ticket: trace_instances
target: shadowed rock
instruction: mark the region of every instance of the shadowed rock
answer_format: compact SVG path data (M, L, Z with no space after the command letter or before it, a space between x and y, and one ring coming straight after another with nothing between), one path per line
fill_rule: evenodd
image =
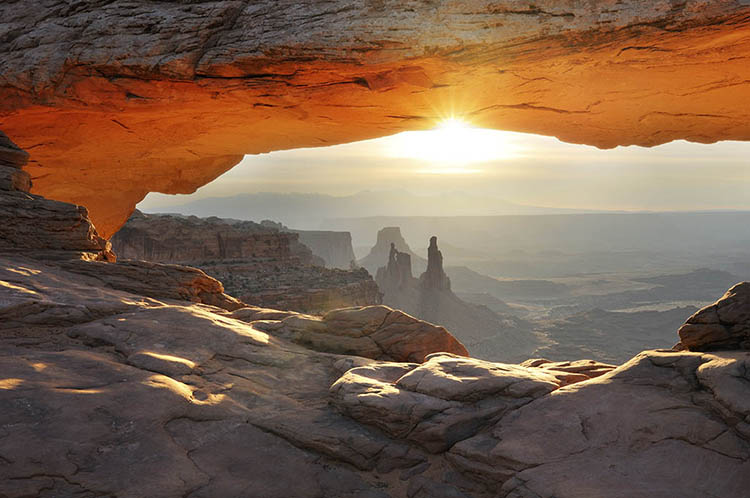
M436 236L431 236L428 251L428 263L426 271L420 277L420 285L424 291L450 291L450 281L443 269L443 259L441 251L438 249Z
M31 186L30 175L21 169L27 162L28 154L17 147L7 136L0 132L0 252L18 252L27 255L37 254L42 257L49 258L72 257L76 254L83 258L101 260L114 260L115 256L111 249L111 245L99 235L90 220L86 208L67 203L50 200L28 193Z
M725 295L713 304L700 310L690 317L678 331L680 339L678 346L693 351L706 351L726 349L750 349L750 282L741 282L729 289Z
M5 166L20 169L28 163L29 154L16 145L6 134L0 131L0 166Z

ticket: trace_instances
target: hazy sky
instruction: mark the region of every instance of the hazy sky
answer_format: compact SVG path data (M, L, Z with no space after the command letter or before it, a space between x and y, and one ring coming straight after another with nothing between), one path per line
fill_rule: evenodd
M630 147L602 150L587 146L567 144L550 137L472 128L454 123L432 131L409 132L369 141L315 149L299 149L245 157L241 163L220 178L189 196L150 195L138 206L146 210L181 204L200 198L229 196L250 192L296 192L347 195L363 190L405 189L416 193L469 192L496 197L520 204L551 207L591 209L642 210L750 209L750 142L724 142L706 145L678 141L652 148Z

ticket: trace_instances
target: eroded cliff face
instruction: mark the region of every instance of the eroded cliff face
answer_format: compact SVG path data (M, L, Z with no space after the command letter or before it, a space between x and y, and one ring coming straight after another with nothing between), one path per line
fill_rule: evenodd
M87 206L102 236L111 236L147 192L189 193L235 165L244 154L299 147L329 145L433 126L440 119L453 113L485 127L553 135L568 141L607 147L630 144L653 145L679 138L703 142L750 139L750 111L740 103L750 100L750 8L744 0L635 1L529 2L472 0L460 2L236 1L153 2L148 1L38 2L23 0L0 5L0 127L32 154L28 169L35 181L34 193Z
M136 211L112 239L113 248L123 258L165 263L181 263L197 267L223 283L227 293L252 305L310 313L320 313L343 307L381 304L382 296L377 285L365 269L347 270L324 268L324 261L298 240L300 234L278 229L281 225L266 222L259 224L250 221L228 220L215 217L203 218L191 216L145 214Z
M283 232L288 232L298 235L298 239L301 244L309 248L316 257L320 258L320 262L316 264L330 268L349 269L356 265L356 258L353 250L351 233L344 231L304 230L292 229L279 222L275 222L271 220L262 220L261 225L273 228Z
M173 263L234 259L253 259L288 260L294 256L301 263L308 264L312 263L312 254L309 250L293 252L293 243L298 239L296 235L286 233L248 221L234 224L216 217L208 218L200 218L193 216L165 215L157 215L145 214L136 210L125 225L111 240L118 254L124 258Z

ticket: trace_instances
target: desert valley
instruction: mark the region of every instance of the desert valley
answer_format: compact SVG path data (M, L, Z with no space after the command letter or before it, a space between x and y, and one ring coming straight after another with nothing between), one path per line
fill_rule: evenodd
M745 498L750 484L750 4L737 0L666 2L365 1L125 0L0 2L0 498L44 497L243 498Z

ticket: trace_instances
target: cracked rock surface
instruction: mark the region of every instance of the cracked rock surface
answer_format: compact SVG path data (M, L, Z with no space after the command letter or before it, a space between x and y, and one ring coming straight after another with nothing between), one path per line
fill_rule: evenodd
M0 493L9 497L37 496L210 497L218 496L311 497L578 497L624 496L739 497L750 484L750 353L741 351L701 352L646 351L619 368L590 361L554 362L536 358L518 366L487 362L438 350L447 331L382 306L336 310L321 318L252 307L224 309L170 293L141 295L136 287L121 288L106 279L107 269L122 264L80 260L38 260L6 252L0 259ZM388 337L390 354L412 352L412 361L383 361L338 350L335 341L379 336ZM328 335L325 340L298 340L310 333ZM153 271L149 290L166 274Z
M623 0L517 2L512 0L422 1L269 0L115 1L19 0L0 4L0 128L32 155L27 169L34 180L33 193L87 207L102 236L109 239L147 192L190 193L238 163L244 154L348 142L433 126L452 112L478 126L558 136L562 140L605 147L634 144L651 146L679 139L703 142L750 139L750 114L743 102L750 100L750 5L744 0L635 1Z
M586 361L545 365L544 360L531 360L527 366L498 364L438 351L411 362L382 361L352 354L317 351L268 325L310 322L310 316L249 307L232 311L186 300L150 297L109 287L100 280L33 259L4 254L0 268L0 496L38 496L211 497L215 496L314 497L583 497L710 496L737 498L750 486L750 353L741 351L701 352L647 351L616 369ZM324 325L336 324L342 337L363 335L379 326L394 311L378 307L336 311Z
M499 489L501 496L515 497L588 496L627 497L669 496L695 497L708 496L740 497L744 495L750 482L750 450L747 428L748 407L739 400L747 399L749 384L744 373L750 359L750 354L742 352L725 352L718 354L649 351L643 353L611 372L592 380L562 388L507 415L490 431L458 443L450 451L454 462L466 470L481 475ZM712 470L710 479L700 469Z

